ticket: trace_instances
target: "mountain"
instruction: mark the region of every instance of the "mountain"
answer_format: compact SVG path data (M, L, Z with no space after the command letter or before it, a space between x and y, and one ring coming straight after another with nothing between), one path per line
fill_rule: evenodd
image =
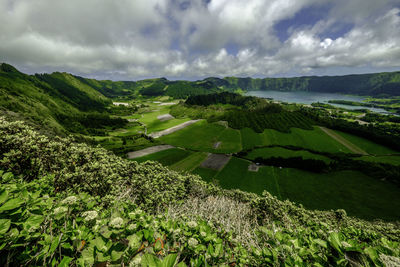
M400 72L387 72L383 73L363 74L356 75L334 76L312 76L288 78L269 78L259 79L247 78L227 77L221 80L227 81L229 84L219 81L213 84L224 84L223 87L227 89L232 90L240 88L245 91L254 90L266 90L289 91L302 91L351 94L376 96L381 95L386 95L395 96L400 95Z

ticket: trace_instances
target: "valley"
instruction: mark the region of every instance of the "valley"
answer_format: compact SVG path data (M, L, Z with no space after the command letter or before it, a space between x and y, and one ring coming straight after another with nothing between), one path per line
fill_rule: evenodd
M400 190L382 177L374 178L368 173L358 170L350 170L332 166L336 165L338 156L361 162L375 162L396 165L400 164L400 152L355 135L315 125L309 129L291 128L288 133L272 129L266 129L259 133L250 128L232 129L227 121L210 121L205 114L199 117L188 111L189 116L183 116L176 118L172 116L166 121L161 117L174 112L181 104L173 101L174 105L163 105L163 103L171 103L169 98L154 98L143 103L146 107L136 115L123 117L128 118L137 117L142 124L142 130L132 131L131 134L136 134L146 128L154 143L148 142L150 147L134 152L128 152L128 157L136 162L157 161L173 170L185 173L187 172L200 175L205 181L217 184L227 189L237 189L260 194L265 190L282 200L288 199L303 205L307 208L320 210L345 209L349 215L371 220L375 219L396 220L400 218L400 207L394 207L392 203L400 203ZM194 121L195 123L161 136L153 136L158 131L165 131L183 124ZM311 165L316 164L324 166L305 168L297 165L304 164L304 160L312 160ZM379 201L370 195L380 192ZM329 112L341 112L341 109L328 109ZM120 136L128 136L129 128ZM287 163L278 164L282 159L286 159ZM295 159L299 159L299 163L289 163ZM153 153L148 152L152 147L156 149ZM219 111L204 111L214 114ZM114 132L110 132L114 136L119 136ZM288 109L295 108L289 104ZM225 109L222 105L217 109ZM261 159L267 159L264 164ZM142 150L146 154L141 156Z

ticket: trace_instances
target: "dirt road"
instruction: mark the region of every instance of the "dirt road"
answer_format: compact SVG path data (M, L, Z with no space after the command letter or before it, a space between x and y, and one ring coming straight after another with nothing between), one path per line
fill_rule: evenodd
M127 155L129 159L131 159L140 157L167 149L174 148L173 146L169 145L157 145L159 146L155 146L132 152L128 152Z
M186 127L199 121L201 120L191 120L186 122L185 122L181 124L175 126L162 131L156 132L152 132L154 133L149 134L149 136L154 138L158 138L162 136L167 135L174 132L182 129Z
M344 138L336 133L334 131L327 128L323 127L320 126L319 128L332 138L334 139L346 147L351 151L358 154L364 155L368 155L369 154L354 144Z

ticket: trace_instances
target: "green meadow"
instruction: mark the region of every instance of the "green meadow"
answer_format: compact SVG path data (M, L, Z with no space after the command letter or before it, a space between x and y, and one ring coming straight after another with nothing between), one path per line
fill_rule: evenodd
M236 130L214 123L208 123L205 121L200 121L174 133L160 137L159 140L164 143L172 145L205 152L222 153L230 153L239 152L241 149L241 140L240 131ZM214 148L217 142L221 142L217 148Z
M258 148L251 151L244 157L251 160L255 160L257 157L266 158L277 157L286 158L297 157L301 157L304 159L312 159L321 160L329 164L332 160L330 158L303 150L292 150L280 147L265 147L263 148Z

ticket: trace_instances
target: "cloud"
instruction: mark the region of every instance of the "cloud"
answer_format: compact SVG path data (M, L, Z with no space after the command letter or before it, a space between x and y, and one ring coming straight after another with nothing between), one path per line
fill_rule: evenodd
M392 0L375 1L371 0L338 1L318 0L211 0L151 0L143 1L75 0L63 1L41 0L0 0L0 61L8 62L29 72L46 71L65 71L93 77L130 80L146 77L161 77L194 79L209 76L258 76L309 74L335 74L338 68L352 68L355 72L359 70L376 71L400 68L400 10ZM308 11L320 7L325 12L316 23L296 25L297 15L306 16ZM276 33L275 25L284 20L294 22L288 29L286 40L281 40Z

